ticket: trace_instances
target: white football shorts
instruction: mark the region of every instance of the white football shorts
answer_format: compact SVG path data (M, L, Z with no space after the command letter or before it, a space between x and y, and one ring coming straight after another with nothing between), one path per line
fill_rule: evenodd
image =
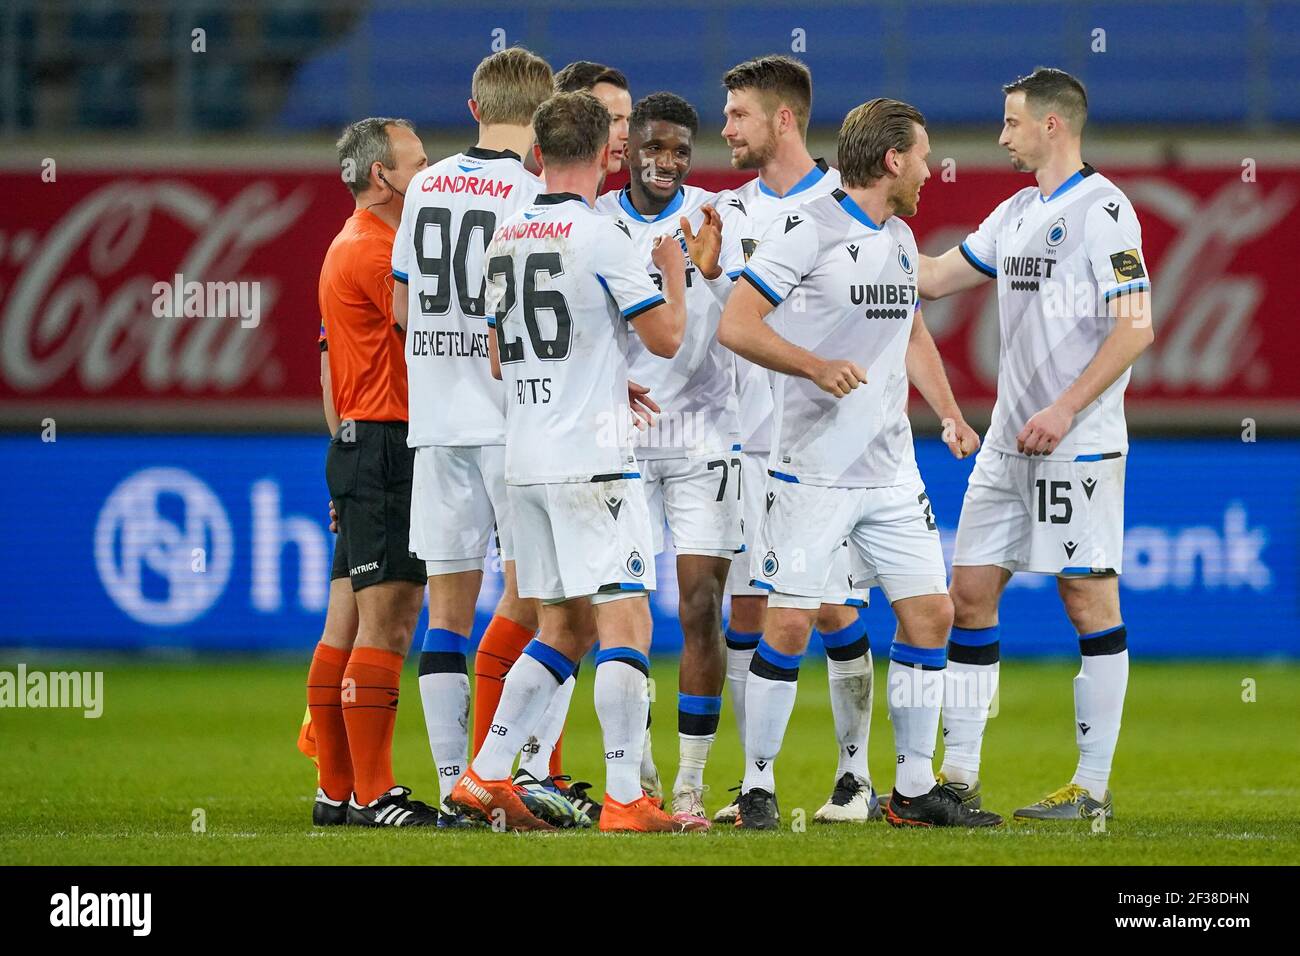
M923 594L947 594L947 578L939 534L923 484L919 479L895 486L876 488L833 488L772 479L767 483L772 502L761 525L750 564L754 585L768 592L771 606L814 608L825 601L839 555L851 565L853 583L859 588L879 585L891 603Z
M1122 570L1124 509L1125 455L1088 455L1072 461L1058 461L1010 454L985 448L978 453L961 509L953 560L953 565L997 565L1012 572L1023 571L1059 575L1119 574Z
M621 592L647 592L655 589L655 564L649 517L642 480L622 478L608 481L560 483L506 486L511 510L513 541L519 596L553 602Z
M733 560L727 583L727 594L732 595L765 597L770 593L766 588L754 586L751 582L755 577L751 570L749 556L753 555L757 546L757 536L770 500L768 496L770 482L786 483L769 477L767 471L768 455L741 453L743 478L742 503L744 537L747 556L738 556ZM863 607L869 603L869 586L857 584L853 579L851 555L846 541L842 541L833 556L831 571L822 603Z
M740 452L701 457L639 460L638 467L643 479L656 555L665 550L664 527L666 521L676 553L730 557L743 548Z
M409 542L410 553L425 561L429 576L482 569L494 527L498 534L498 546L502 560L513 560L508 501L504 477L505 445L479 446L423 446L416 449L413 470Z

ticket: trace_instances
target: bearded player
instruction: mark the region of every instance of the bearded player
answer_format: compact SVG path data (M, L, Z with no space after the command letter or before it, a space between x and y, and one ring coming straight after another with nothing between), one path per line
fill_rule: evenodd
M804 203L840 187L840 174L808 151L805 140L812 102L812 77L806 65L788 56L765 56L736 65L722 78L727 94L723 135L732 151L731 162L736 169L756 170L758 175L720 205L724 212L733 202L744 215L747 229L741 239L746 258L753 254L765 229ZM864 822L882 817L867 765L873 686L872 658L866 628L857 611L867 603L867 590L852 587L848 544L835 551L833 568L815 625L826 651L838 758L832 795L814 815L816 822ZM744 523L747 550L752 554L759 525L766 508L764 489L771 448L773 397L769 371L742 358L737 358ZM746 735L747 710L745 692L751 660L764 630L767 594L750 583L748 561L733 561L728 586L732 609L727 631L727 682L742 741ZM735 821L738 806L734 801L714 815L717 821Z

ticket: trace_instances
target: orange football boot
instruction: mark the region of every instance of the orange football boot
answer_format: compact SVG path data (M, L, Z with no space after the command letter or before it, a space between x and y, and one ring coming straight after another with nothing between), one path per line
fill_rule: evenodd
M484 781L470 768L460 779L447 799L467 815L484 821L495 827L501 820L507 829L515 831L553 831L555 827L530 813L518 796L512 779Z
M643 793L637 800L627 804L619 803L607 794L598 825L600 832L693 832L705 829L695 824L679 822L662 810L651 797Z

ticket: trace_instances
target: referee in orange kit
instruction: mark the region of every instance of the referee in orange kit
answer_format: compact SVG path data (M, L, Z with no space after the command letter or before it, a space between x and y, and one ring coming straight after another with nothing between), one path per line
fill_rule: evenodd
M426 576L423 562L409 555L408 540L413 452L407 445L407 383L403 338L392 311L391 253L409 179L428 164L422 144L408 120L370 117L348 126L337 144L340 169L357 205L326 253L319 282L319 303L333 404L341 421L326 456L326 481L339 520L333 579L348 578L355 596L358 625L353 643L329 626L315 650L307 682L308 703L319 759L319 786L312 814L315 825L436 826L439 814L395 784L390 760L401 670L420 613Z

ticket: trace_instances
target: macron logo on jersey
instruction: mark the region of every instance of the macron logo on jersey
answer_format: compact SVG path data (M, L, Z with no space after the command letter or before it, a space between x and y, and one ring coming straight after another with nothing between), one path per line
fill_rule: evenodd
M543 223L533 222L509 224L498 229L494 237L494 241L500 242L524 239L540 239L569 238L573 222L562 223L551 221Z
M486 196L503 199L508 197L513 188L513 184L504 183L498 180L476 176L460 176L440 175L427 178L421 184L421 192L468 193L478 196Z

